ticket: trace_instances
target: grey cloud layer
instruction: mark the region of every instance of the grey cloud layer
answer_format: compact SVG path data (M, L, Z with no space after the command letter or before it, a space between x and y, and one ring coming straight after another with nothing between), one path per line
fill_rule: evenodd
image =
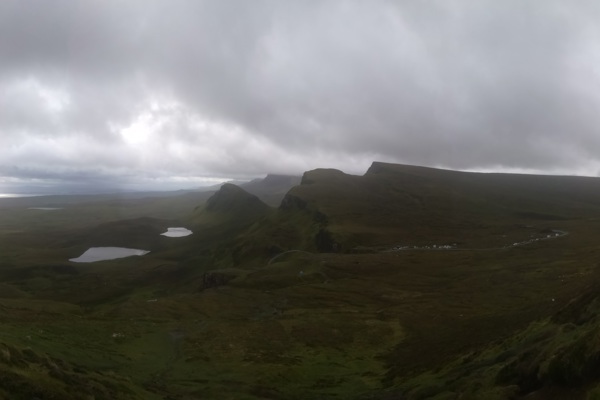
M599 97L600 30L597 25L600 9L596 2L536 1L433 1L429 2L355 1L59 1L0 1L0 175L32 177L50 174L73 176L184 177L244 177L273 171L296 172L321 166L334 167L361 173L373 159L467 169L520 168L538 170L595 173L600 167Z

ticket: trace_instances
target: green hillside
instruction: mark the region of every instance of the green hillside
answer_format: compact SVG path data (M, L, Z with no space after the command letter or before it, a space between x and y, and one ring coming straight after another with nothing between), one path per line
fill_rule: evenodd
M0 203L0 319L0 398L13 399L406 399L599 399L598 348L598 269L600 229L600 181L594 178L470 173L375 162L362 177L328 169L308 171L275 208L242 187L227 183L213 193L137 199L45 199L62 208L52 211L27 209L43 205L43 199ZM148 255L84 264L68 262L90 247L119 246L150 250ZM193 235L176 239L159 235L173 225L192 229ZM256 185L272 187L272 196L293 180L275 178Z
M491 240L494 235L511 234L516 224L530 225L598 217L600 213L600 189L595 178L470 173L379 163L374 163L364 176L350 176L334 170L316 170L305 173L301 185L294 187L288 194L283 205L293 202L307 204L328 217L330 229L347 251L360 246L388 246L396 243L425 244L437 241L460 242L469 247L488 247L498 244Z

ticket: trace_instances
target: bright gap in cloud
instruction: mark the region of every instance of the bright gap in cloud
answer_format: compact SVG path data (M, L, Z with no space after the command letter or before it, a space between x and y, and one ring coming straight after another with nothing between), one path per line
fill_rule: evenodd
M120 130L120 134L125 142L131 145L139 145L145 143L150 138L154 131L158 129L160 124L156 120L151 113L146 112L140 115L128 126Z

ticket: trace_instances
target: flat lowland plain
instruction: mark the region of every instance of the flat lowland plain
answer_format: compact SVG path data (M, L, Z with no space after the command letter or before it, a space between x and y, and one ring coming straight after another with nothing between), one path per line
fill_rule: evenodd
M557 398L591 399L598 395L600 343L593 334L600 325L596 318L600 229L600 182L592 178L473 174L375 162L365 176L351 176L331 169L306 172L301 184L290 189L276 209L239 188L227 184L208 201L208 195L190 194L158 198L37 198L21 203L11 198L0 206L0 398L13 399L308 399L478 399ZM68 262L90 247L119 246L150 250L146 256L83 264ZM195 234L172 239L159 235L171 226L188 226ZM32 210L28 207L63 207L59 210Z

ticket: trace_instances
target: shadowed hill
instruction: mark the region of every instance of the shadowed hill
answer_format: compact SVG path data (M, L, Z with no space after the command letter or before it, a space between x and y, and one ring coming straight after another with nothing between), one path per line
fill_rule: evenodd
M600 180L593 178L475 173L375 162L363 176L349 175L334 169L319 169L305 172L300 184L290 189L283 199L278 210L240 237L245 249L270 249L262 252L263 257L294 249L322 252L376 252L402 246L418 246L449 245L461 249L483 249L500 248L546 234L570 221L600 217ZM222 195L216 196L207 203L206 211L229 208L234 215L238 206L228 198L242 189L227 188ZM259 201L244 194L247 208ZM213 206L212 202L219 202L220 206Z
M239 187L247 192L256 196L262 201L268 205L273 207L277 207L287 192L294 186L300 184L301 176L269 174L264 178L258 178L251 181L232 181L225 183L204 188L205 193L216 193L223 185L234 185Z
M500 249L530 240L543 238L556 231L569 231L569 225L580 220L600 218L600 180L595 178L575 177L475 173L375 162L363 176L349 175L334 169L318 169L304 173L300 184L289 190L277 210L273 210L255 196L232 184L226 184L194 214L193 223L211 228L208 235L235 248L241 259L265 260L282 252L292 250L323 252L364 253L386 251L396 248L422 248L442 246L460 250L483 250Z
M488 244L477 241L484 231L494 230L498 234L511 226L543 223L551 225L553 221L561 221L600 216L600 180L594 178L503 174L471 173L375 162L363 176L348 175L336 170L318 169L304 173L301 185L292 188L282 202L281 208L311 208L324 216L328 221L327 228L346 251L359 246L383 246L398 243L457 242L480 247Z
M249 193L237 186L232 184L224 184L213 196L208 199L204 207L204 211L211 214L219 214L226 215L233 218L238 217L244 217L252 215L256 216L268 213L269 207L256 196Z
M203 206L199 206L191 217L190 223L195 226L193 240L201 248L205 249L217 259L223 259L223 254L227 254L227 258L234 256L234 264L238 263L240 250L239 249L240 236L257 225L262 224L274 210L264 203L256 196L249 193L234 184L224 184Z

